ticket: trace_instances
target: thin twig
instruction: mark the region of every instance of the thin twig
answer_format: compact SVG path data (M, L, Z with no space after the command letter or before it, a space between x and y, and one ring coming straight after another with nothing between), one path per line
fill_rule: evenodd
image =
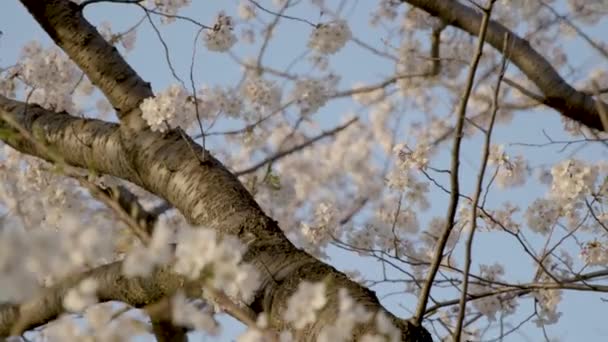
M194 102L196 119L199 126L200 131L200 135L202 139L203 156L203 160L205 160L207 152L206 151L206 137L203 125L200 117L199 102L196 96L196 89L194 79L194 72L196 57L197 45L198 37L202 31L201 27L196 34L194 40L192 54L191 58L190 71L189 75Z
M498 100L500 91L500 87L506 70L508 58L506 49L507 49L508 36L505 36L505 42L503 48L501 67L498 76L495 87L491 116L489 125L486 132L485 137L482 160L480 168L471 210L471 224L469 234L466 243L464 269L463 279L458 316L456 323L456 328L454 334L454 341L460 341L463 324L466 314L466 305L468 293L469 276L472 259L472 247L474 239L474 235L477 227L477 209L483 188L484 177L487 167L490 151L491 138L497 113L499 108Z
M183 88L186 88L184 81L178 76L176 71L171 61L170 52L168 46L164 40L160 31L149 14L148 9L141 5L138 6L144 11L149 22L157 36L163 48L164 53L166 61L171 72L174 78L181 84Z
M458 110L457 123L454 138L454 148L452 156L451 169L451 190L450 201L448 209L446 224L441 236L439 237L430 268L424 285L420 293L418 302L414 317L415 324L419 326L422 322L432 285L442 260L443 256L443 251L453 227L459 199L459 178L460 147L463 134L463 129L465 120L467 103L472 89L478 64L481 58L484 43L488 25L490 20L490 10L496 0L491 0L489 9L485 11L482 19L477 49L470 66L467 81L464 92L462 96Z
M345 129L359 119L355 117L344 124L337 127L329 131L324 132L311 139L308 140L302 143L268 157L254 165L243 170L234 173L237 177L257 171L260 168L269 163L272 163L288 155L299 151L309 146L322 139L327 137L332 136Z
M283 18L301 22L305 23L313 27L317 27L317 25L305 19L300 18L282 14L283 11L280 13L275 12L268 9L260 5L257 1L251 0L248 1L252 3L256 6L256 7L265 12L272 15Z
M553 15L561 21L565 23L573 29L574 29L577 34L585 41L600 53L603 57L608 59L608 51L601 45L596 42L588 35L581 29L565 16L556 11L553 7L541 0L540 3L543 7L547 8Z

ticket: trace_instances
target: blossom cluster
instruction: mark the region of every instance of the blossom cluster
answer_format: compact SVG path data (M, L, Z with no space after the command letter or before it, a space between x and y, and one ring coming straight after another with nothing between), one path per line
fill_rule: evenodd
M48 286L66 275L111 261L114 254L113 238L116 224L111 214L106 210L95 208L73 180L45 171L50 164L31 158L24 158L8 147L4 146L3 157L0 169L0 201L3 212L1 221L0 240L0 302L17 302L31 295L41 286Z
M113 250L111 232L95 226L88 227L74 216L67 213L57 223L62 229L38 229L27 232L16 229L0 229L0 270L3 275L0 279L0 301L11 302L23 300L34 293L39 286L52 284L56 280L74 272L82 271L105 260L110 260L113 254ZM15 268L14 265L23 265L23 268Z
M335 21L318 25L313 31L309 39L308 46L311 49L322 54L333 54L343 48L347 42L353 36L346 21L340 20Z
M253 266L243 263L242 257L246 247L241 244L237 238L230 236L220 238L216 230L197 228L195 229L187 229L179 233L175 256L176 260L174 266L175 271L191 279L196 279L207 272L212 276L208 283L214 288L220 289L230 296L247 301L251 300L258 285L258 274Z
M165 90L159 93L155 97L147 98L141 103L142 117L154 131L164 132L170 129L179 127L186 130L190 127L197 117L203 120L211 119L221 113L233 118L237 118L241 116L243 108L243 103L239 95L234 89L219 87L220 86L210 87L205 85L198 89L196 93L196 98L180 85L174 84Z
M137 36L137 32L135 28L134 28L122 33L115 33L112 31L111 22L104 21L97 27L99 32L104 39L109 43L113 45L119 42L126 52L132 51L135 46Z
M77 84L80 74L76 65L57 47L53 47L45 49L37 42L30 42L23 49L18 67L19 73L25 83L31 87L33 91L29 96L29 101L40 105L46 108L58 111L73 111L75 107L73 103L71 92Z
M580 160L572 159L563 161L552 168L551 173L553 180L551 186L551 195L568 209L571 208L575 201L583 196L590 194L594 186L598 176L598 170L596 166Z
M281 91L275 82L264 79L260 77L251 76L243 83L242 92L244 97L253 107L256 111L263 112L271 112L276 110L280 107Z
M212 305L205 305L199 300L189 300L182 291L178 291L172 298L171 302L172 318L173 323L180 326L205 332L206 334L213 335L219 334L220 328L218 323L213 316L214 314Z
M197 227L180 226L176 232L163 223L157 225L150 243L146 246L133 247L127 254L123 266L123 272L129 276L145 276L150 274L154 269L171 263L174 271L185 276L189 279L194 280L205 277L207 286L216 289L221 290L228 295L245 301L250 300L258 285L258 273L251 265L242 262L242 258L245 248L236 238L229 236L221 238L215 230ZM172 243L176 245L174 254L172 254Z
M590 241L585 244L581 252L581 256L586 264L593 266L598 265L608 265L608 246L600 241L596 239L597 240Z
M221 113L233 118L238 118L241 116L243 109L243 102L237 91L233 89L216 86L212 87L204 86L197 91L198 107L198 115L202 118L210 118L214 115Z
M541 290L534 292L533 295L538 302L539 306L538 314L537 318L532 321L539 327L546 325L556 324L563 313L559 312L557 306L562 300L562 291L555 289L541 289Z
M152 130L157 131L164 132L170 129L180 127L186 130L192 123L196 117L195 105L193 96L182 87L175 84L153 97L147 98L139 105L142 112L142 117L148 124Z
M41 335L45 341L53 342L70 341L93 341L102 342L125 341L131 339L133 336L140 335L147 332L147 327L138 318L121 316L120 319L115 319L117 314L122 308L115 309L115 304L101 304L90 307L84 312L82 316L85 320L75 320L73 316L67 315L62 315L56 320L50 323L47 328L41 331Z
M280 332L277 337L276 332L269 328L269 321L267 313L263 313L259 315L255 326L249 326L247 330L237 338L236 342L295 342L293 335L290 330L284 330Z
M337 235L337 230L338 224L337 220L338 213L334 206L331 203L321 202L315 211L314 218L314 222L310 223L304 222L301 223L300 231L301 235L305 241L303 248L314 255L323 256L322 250L326 247L333 237Z
M523 185L526 181L528 170L528 165L525 159L519 155L513 158L504 152L504 146L500 145L492 145L490 148L490 152L488 160L488 165L496 165L497 169L495 179L496 183L502 188L510 188Z
M295 293L289 298L286 309L283 316L286 321L292 323L296 329L304 329L307 325L316 321L317 312L323 308L327 302L326 293L326 285L323 283L312 283L304 281L299 284Z
M496 314L500 312L504 315L514 314L517 304L515 300L517 297L507 293L508 294L502 294L483 297L472 302L473 306L480 313L487 317L491 321L496 321ZM504 281L503 277L505 272L503 266L499 264L495 264L491 265L480 265L480 276L489 281ZM469 285L471 294L480 294L492 291L492 287L483 284L473 283Z
M353 329L359 324L368 322L372 317L372 313L367 310L363 305L359 304L351 297L346 289L340 289L338 292L338 299L339 305L336 320L333 324L325 326L319 335L319 341L328 342L336 342L349 341L351 338Z
M255 18L256 16L255 9L251 3L248 0L244 0L239 3L237 10L239 17L244 20L250 20Z
M148 245L140 248L136 246L132 246L126 255L123 261L123 273L128 276L132 277L139 276L148 276L153 271L155 267L166 265L172 260L171 245L176 239L174 230L169 227L166 220L160 220L155 226L154 233Z
M429 161L428 159L430 148L424 144L420 144L413 149L404 144L398 144L394 146L393 151L398 158L397 162L399 167L404 170L423 169L427 167Z
M212 29L205 32L202 38L206 46L210 51L223 52L228 50L236 43L237 39L233 32L234 27L233 26L232 18L221 12L217 16L215 23Z
M401 341L401 331L397 328L386 314L382 312L373 313L368 311L363 305L359 304L351 297L346 289L342 288L338 290L338 311L334 322L323 327L318 336L318 342L344 342L352 340L352 331L360 324L369 323L373 318L377 334L368 333L361 337L361 341L387 341L394 342ZM326 284L321 282L313 283L303 281L288 300L288 305L283 315L285 320L291 323L297 329L302 329L317 320L317 314L327 303Z
M189 6L192 0L143 0L145 1L144 5L149 8L154 8L158 11L166 15L161 16L161 21L166 24L169 24L175 21L175 16L181 8Z
M299 108L302 115L308 115L314 113L328 101L329 90L327 86L327 82L321 80L311 79L304 79L296 81L292 97L296 99L296 103Z
M386 97L385 91L383 87L372 88L368 91L362 91L368 87L362 82L356 82L352 88L353 92L353 97L352 95L353 100L359 103L366 105L370 105L380 101Z
M525 213L525 217L529 228L538 233L545 235L549 233L558 220L562 215L562 210L558 204L554 200L539 198L534 201L528 208Z
M69 311L74 312L80 312L84 310L91 305L96 304L98 300L96 294L98 287L98 283L95 279L87 278L82 281L75 287L69 290L64 298L63 303L64 307Z

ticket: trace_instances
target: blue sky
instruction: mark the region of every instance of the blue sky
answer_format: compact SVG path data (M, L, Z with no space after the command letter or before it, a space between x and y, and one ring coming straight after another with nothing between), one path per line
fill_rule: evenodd
M599 300L599 295L591 293L569 293L559 309L565 314L559 324L547 327L548 335L562 341L599 341L608 334L608 328L604 323L607 304ZM22 46L28 41L35 40L50 44L46 35L17 1L9 0L2 3L0 13L0 30L4 33L0 40L0 67L15 64ZM175 82L166 63L162 46L148 24L144 23L138 33L136 49L127 56L127 60L144 79L152 83L154 90L160 90ZM551 133L554 139L567 139L561 128L559 114L543 109L516 114L512 124L498 127L493 140L498 143L526 142L531 143L545 142L541 134L542 128ZM340 89L350 88L356 81L376 82L393 71L394 65L384 60L371 57L352 43L331 59L331 68L342 77ZM520 247L503 234L476 234L475 256L486 264L507 260L508 273L512 278L524 281L531 271L531 260L523 255ZM306 51L306 42L311 28L304 23L283 21L269 47L263 63L281 70ZM241 69L225 55L208 52L198 41L195 79L197 83L235 85L241 77ZM160 25L163 37L169 47L172 62L181 78L187 81L194 37L197 28L189 23L177 21L174 25ZM93 24L110 20L115 32L132 26L143 14L136 6L99 4L92 6L85 13ZM354 36L376 47L382 47L382 37L367 26L368 17L376 1L358 1L356 9L348 18ZM472 193L480 153L480 138L466 140L463 146L461 170L463 190ZM193 5L179 13L207 24L212 23L217 12L221 9L233 14L237 1L194 1ZM341 269L352 269L355 259L358 270L371 278L379 277L380 267L376 261L361 258L334 249L331 254L331 263ZM584 42L574 41L566 45L570 60L574 65L588 70L601 66L608 66ZM507 199L515 203L527 203L545 193L546 189L529 182L526 187L506 192L496 191L489 201L490 205L498 204ZM333 127L344 113L359 109L351 100L338 100L324 107L315 117L322 127ZM542 148L509 148L508 152L523 152L534 166L568 157L566 153L561 153L558 145ZM410 316L402 307L413 309L416 300L411 294L387 297L383 303L400 315ZM542 340L542 332L529 322L516 334L508 336L505 341ZM443 216L448 197L437 192L431 198L433 208L430 214ZM582 150L578 156L594 160L606 158L606 151L591 145ZM233 50L240 58L257 55L257 47L239 43ZM221 340L228 341L234 338L242 328L229 320ZM608 32L608 23L605 19L602 24L585 31L593 37L603 37L601 32ZM320 20L319 14L309 10L297 11L292 13L315 22ZM529 300L520 303L522 317L530 313L532 307ZM296 72L306 73L310 66L304 60L293 67ZM444 166L448 165L449 150L445 148L437 160ZM398 284L374 289L381 294L398 290ZM542 242L542 238L531 233L527 235L532 242ZM271 8L271 1L259 1ZM270 17L265 14L264 19L269 22ZM496 336L495 332L486 337Z

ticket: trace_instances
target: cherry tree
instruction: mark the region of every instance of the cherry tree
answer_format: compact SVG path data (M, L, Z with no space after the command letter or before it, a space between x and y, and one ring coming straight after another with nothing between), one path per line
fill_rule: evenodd
M608 165L604 160L608 126L608 45L601 40L608 8L605 0L404 0L352 1L296 0L203 2L183 0L20 0L22 6L49 37L51 42L28 41L13 61L0 60L0 137L2 141L0 184L0 336L28 340L122 341L146 333L160 341L183 341L200 334L221 337L228 324L218 318L224 312L243 324L237 341L460 341L501 340L532 329L548 340L567 315L559 307L584 291L601 304L608 274ZM158 63L149 74L128 62L140 51ZM148 80L161 73L168 76L153 89ZM97 20L102 10L126 15ZM179 24L179 48L168 37ZM6 24L1 37L19 35Z

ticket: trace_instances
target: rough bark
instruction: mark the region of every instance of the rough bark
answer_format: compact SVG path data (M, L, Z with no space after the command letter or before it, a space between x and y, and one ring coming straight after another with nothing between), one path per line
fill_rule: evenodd
M129 127L137 129L144 127L145 123L140 116L139 104L144 98L154 96L149 84L141 79L139 75L126 63L115 47L108 43L99 33L84 17L78 5L72 1L62 0L22 0L21 2L51 38L84 72L92 83L102 91L115 109L121 121L128 123Z
M89 278L97 280L99 287L97 294L101 302L114 300L123 302L134 306L141 307L151 304L174 292L185 282L184 278L173 273L168 267L156 270L147 278L127 278L121 273L122 263L116 262L67 278L53 287L43 290L40 294L21 304L0 304L0 337L5 337L11 335L17 335L28 329L42 325L52 320L62 313L62 302L66 293L84 279Z
M84 18L78 6L67 0L21 0L24 5L52 38L103 92L118 112L122 125L93 120L76 118L64 113L53 113L35 105L29 105L0 96L0 115L9 116L42 142L61 155L68 164L115 176L132 182L165 199L179 210L191 223L215 229L222 234L234 234L250 246L244 260L255 265L262 275L262 281L250 310L269 313L271 326L278 329L288 328L281 315L289 298L302 280L316 281L325 280L328 285L329 302L316 323L311 326L304 340L315 341L323 326L333 323L337 310L337 289L346 287L352 296L372 311L384 310L373 292L348 279L345 275L293 246L285 237L275 221L265 215L253 198L236 178L218 161L208 154L204 162L192 154L192 148L198 156L203 154L202 148L174 132L164 135L152 132L143 127L138 106L144 98L153 95L150 87L98 33ZM0 336L6 336L16 322L21 327L18 331L40 325L56 317L62 310L61 300L66 291L82 277L93 276L103 281L101 300L119 300L135 306L150 304L182 287L182 278L163 268L147 279L129 279L120 275L119 263L115 263L72 278L42 292L39 296L19 305L0 305ZM523 40L513 35L515 42L511 58L545 93L547 103L569 117L591 127L602 129L593 100L569 86L546 61ZM476 35L481 17L470 8L451 1L412 1L408 2L444 19L450 24ZM6 142L21 152L52 161L51 157L15 132L6 138ZM403 331L403 341L427 341L431 338L426 330L388 314ZM494 46L501 46L506 28L492 21L489 28L487 41ZM360 326L356 334L373 331L373 326ZM0 122L0 129L13 129L5 122Z
M486 41L496 49L501 52L506 34L510 39L509 44L508 57L539 89L543 94L543 103L559 112L563 115L584 125L602 131L607 131L608 127L603 127L598 109L598 102L590 95L576 90L562 78L552 65L542 55L532 48L527 40L523 39L498 22L493 20L489 24ZM440 19L446 23L476 36L479 31L482 15L472 8L464 5L458 1L448 0L401 0ZM603 104L605 109L608 105Z
M281 317L288 299L302 280L317 281L328 280L329 304L320 315L321 319L311 326L307 339L313 342L322 327L332 322L337 309L337 289L345 288L371 311L383 310L373 292L348 279L345 275L293 246L285 237L275 221L267 217L241 183L218 161L208 154L205 162L201 162L190 153L192 147L199 156L203 152L201 147L185 140L177 133L164 135L146 130L134 134L129 152L123 148L120 125L97 120L76 118L66 113L53 113L35 105L29 105L0 96L0 115L10 117L53 151L63 156L66 163L128 180L169 201L193 224L212 228L222 233L236 235L249 245L245 260L255 265L261 274L262 281L255 300L249 307L256 313L270 312L271 326L278 329L289 328ZM37 313L35 321L38 325L53 318L61 311L61 301L57 300L65 291L64 286L48 290L41 299L35 300ZM20 137L15 131L6 142L21 152L52 161L52 158L29 141ZM429 341L430 337L424 328L415 327L409 323L391 316L403 332L404 341ZM114 283L126 292L119 296L107 299L123 300L132 305L140 305L158 300L159 291L152 291L147 298L130 299L129 287ZM6 334L17 317L15 307L0 311L0 335ZM154 287L171 289L162 279L152 279ZM361 327L357 334L372 331L374 327ZM2 122L0 128L11 130L9 123ZM175 279L167 277L165 281L175 283ZM26 303L24 311L31 306Z

